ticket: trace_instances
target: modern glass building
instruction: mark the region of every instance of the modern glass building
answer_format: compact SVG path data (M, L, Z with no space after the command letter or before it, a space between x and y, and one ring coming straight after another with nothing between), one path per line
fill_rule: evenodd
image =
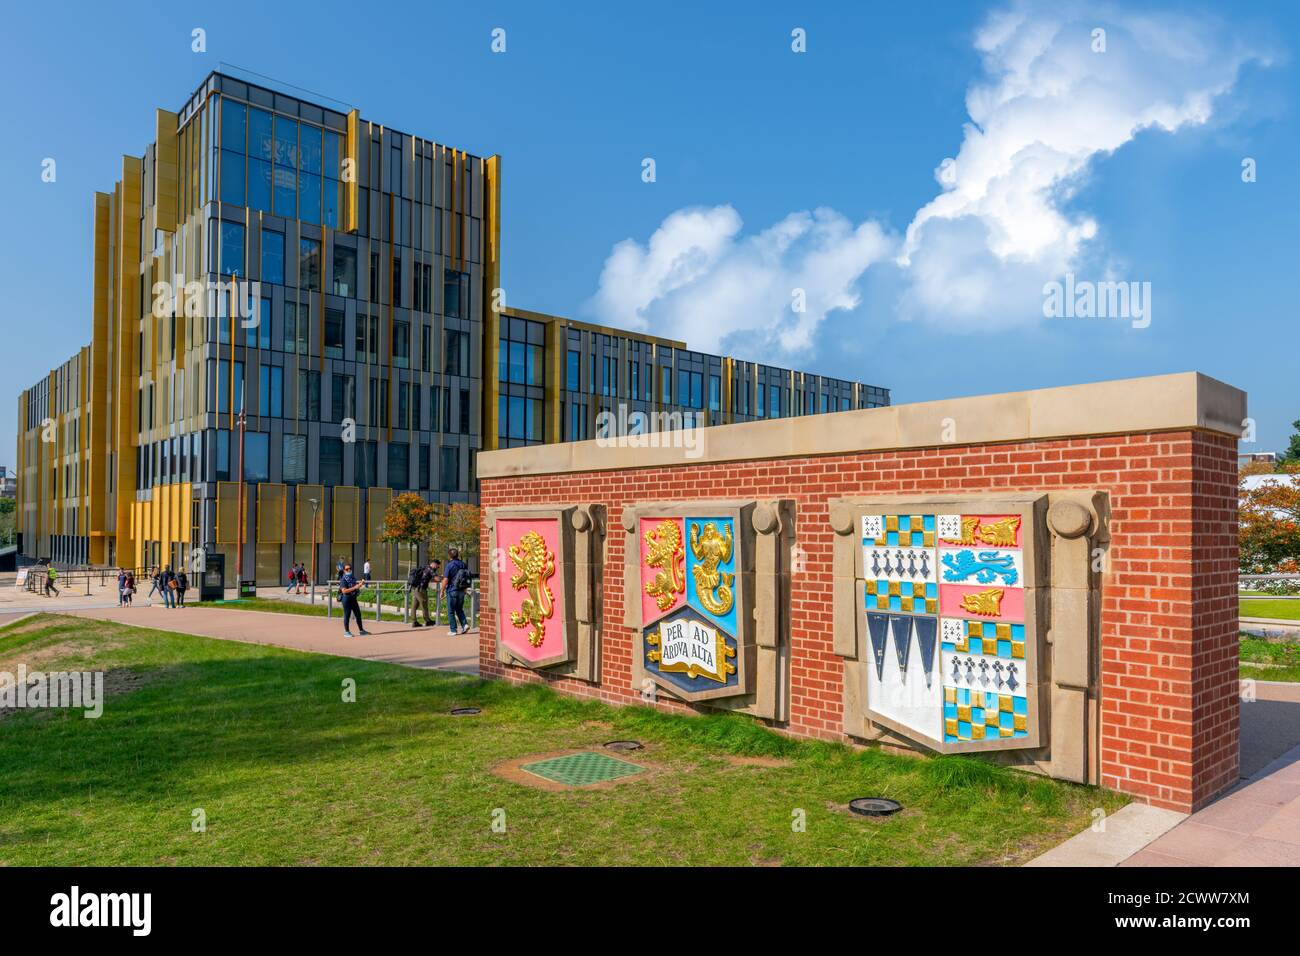
M279 584L294 561L311 567L313 539L319 580L331 574L337 560L371 561L376 578L399 576L396 547L379 541L391 497L409 490L441 503L476 501L475 455L480 448L592 437L596 414L618 400L643 409L701 410L709 424L889 403L884 389L692 352L679 343L520 310L493 311L494 291L500 287L500 157L482 157L368 121L356 109L322 104L214 71L178 111L156 110L155 139L141 156L125 156L114 191L95 195L91 343L19 396L18 527L22 554L64 562L135 566L192 564L195 553L224 555L227 581L234 578L239 548L244 579Z

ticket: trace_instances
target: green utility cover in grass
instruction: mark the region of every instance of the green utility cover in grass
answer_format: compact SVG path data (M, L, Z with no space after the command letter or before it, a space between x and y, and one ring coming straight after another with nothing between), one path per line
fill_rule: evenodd
M600 753L592 752L582 752L522 765L521 769L548 780L570 786L580 786L612 780L641 772L643 767Z

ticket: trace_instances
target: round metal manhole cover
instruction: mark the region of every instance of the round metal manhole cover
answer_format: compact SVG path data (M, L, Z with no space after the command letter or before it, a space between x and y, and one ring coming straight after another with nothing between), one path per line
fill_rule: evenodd
M638 741L632 740L616 740L603 744L608 749L625 752L634 751L643 749L643 744Z
M873 797L854 798L849 803L849 808L853 813L866 816L887 816L902 810L902 805L898 802L887 798Z
M476 707L457 707L450 710L450 715L455 716L475 716L481 714L481 709Z

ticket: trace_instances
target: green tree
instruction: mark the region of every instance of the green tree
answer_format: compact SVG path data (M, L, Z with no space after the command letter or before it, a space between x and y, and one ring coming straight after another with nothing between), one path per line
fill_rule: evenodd
M480 509L473 504L433 505L430 540L430 555L445 560L448 549L454 547L458 549L462 557L467 559L479 553L481 518Z
M407 568L414 563L419 545L429 540L432 530L432 510L434 506L424 501L418 494L407 492L392 499L385 513L385 527L380 539L384 541L395 542L405 548Z
M1300 420L1296 420L1291 424L1295 432L1290 438L1289 444L1286 450L1279 454L1279 463L1300 463Z

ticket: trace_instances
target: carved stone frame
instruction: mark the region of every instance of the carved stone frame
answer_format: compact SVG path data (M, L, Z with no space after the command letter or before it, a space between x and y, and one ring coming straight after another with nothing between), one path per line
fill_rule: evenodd
M497 592L497 573L491 570L482 577L487 581L487 605L495 611L497 659L506 665L521 666L561 676L572 676L588 682L600 682L602 588L605 541L605 506L601 504L502 507L487 509L485 517L489 531L489 555L497 555L497 521L503 519L557 520L560 553L557 557L563 570L559 585L563 590L565 650L559 654L537 661L529 661L513 653L501 639L503 623Z
M1098 721L1100 597L1093 548L1108 545L1108 506L1105 494L1083 491L959 495L915 495L832 499L828 504L834 543L833 643L835 652L844 659L844 733L867 740L887 740L943 753L995 753L1002 762L1031 766L1051 776L1082 782L1099 782ZM861 518L865 513L907 513L1020 514L1025 574L1025 639L1036 651L1027 656L1027 706L1032 730L1029 738L949 743L935 741L872 711L866 698L868 655L866 639Z
M623 507L621 518L625 535L624 560L624 625L633 631L632 680L634 689L644 687L649 679L666 696L777 721L789 720L789 559L794 540L794 503L789 499L766 501L741 500L640 503ZM644 642L641 599L639 526L642 518L675 517L730 517L734 522L736 542L736 573L740 586L736 620L737 686L690 693L655 678L644 666Z

